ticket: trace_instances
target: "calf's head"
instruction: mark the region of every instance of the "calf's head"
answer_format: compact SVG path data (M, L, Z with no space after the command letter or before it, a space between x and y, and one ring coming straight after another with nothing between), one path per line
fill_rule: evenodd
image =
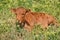
M24 21L24 17L26 13L30 11L30 9L26 9L23 7L19 7L15 8L11 8L11 11L15 13L16 14L16 18L20 23Z

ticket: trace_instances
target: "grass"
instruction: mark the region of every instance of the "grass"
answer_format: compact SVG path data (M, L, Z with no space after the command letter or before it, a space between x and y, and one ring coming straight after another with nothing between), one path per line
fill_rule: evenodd
M24 7L29 8L33 11L39 12L37 11L49 13L50 15L54 16L59 23L60 23L60 0L0 0L0 40L60 40L60 26L56 27L57 26L51 26L53 25L48 26L48 28L44 30L42 29L40 25L35 25L32 31L31 32L27 32L25 29L21 29L17 24L16 26L16 22L17 22L15 18L15 14L13 13L11 13L10 8L13 7L23 6Z

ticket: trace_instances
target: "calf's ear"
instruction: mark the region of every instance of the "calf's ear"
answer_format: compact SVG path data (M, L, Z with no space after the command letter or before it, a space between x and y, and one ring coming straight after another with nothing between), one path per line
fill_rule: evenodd
M14 12L15 14L16 10L15 8L14 8L10 8L11 12Z

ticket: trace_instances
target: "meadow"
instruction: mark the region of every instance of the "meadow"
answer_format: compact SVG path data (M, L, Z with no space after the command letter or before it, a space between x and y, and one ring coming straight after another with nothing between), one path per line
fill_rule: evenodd
M34 25L34 27L31 32L28 32L24 29L19 27L19 25L17 25L17 21L15 17L17 16L13 13L11 13L10 8L15 7L13 8L20 6L27 8L29 8L34 12L45 12L55 17L58 23L60 23L60 0L0 0L0 40L60 40L60 26L55 26L51 24L49 25L47 29L43 30L40 25Z

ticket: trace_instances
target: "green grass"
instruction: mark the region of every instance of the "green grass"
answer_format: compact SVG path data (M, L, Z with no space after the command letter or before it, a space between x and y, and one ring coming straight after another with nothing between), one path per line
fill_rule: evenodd
M60 23L60 0L0 0L0 40L60 40L60 26L56 27L57 26L50 26L52 25L48 26L48 28L43 30L40 25L35 25L32 31L31 32L27 32L25 29L21 29L17 24L16 26L16 22L17 22L15 18L15 14L13 13L11 13L10 9L11 7L15 7L22 6L26 8L30 8L32 11L36 11L36 12L40 11L41 12L45 12L55 17L58 22Z

